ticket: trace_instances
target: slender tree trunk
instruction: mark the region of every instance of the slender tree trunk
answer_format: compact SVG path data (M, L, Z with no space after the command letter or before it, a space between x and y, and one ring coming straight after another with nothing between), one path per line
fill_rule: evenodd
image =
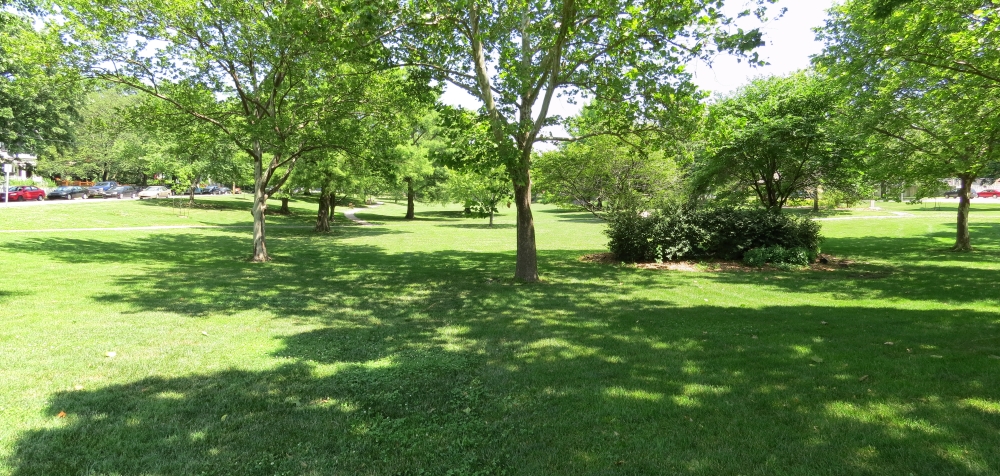
M264 180L263 162L262 157L255 157L254 203L253 201L252 214L254 219L253 230L253 249L252 262L265 262L270 260L266 247L265 232L265 215L267 207L267 201L266 184Z
M330 232L330 195L325 185L321 190L315 231L320 232Z
M413 187L413 180L410 176L403 179L407 184L407 211L404 219L410 220L415 218L414 207L414 201L415 195Z
M965 175L960 177L961 181L957 222L957 231L956 242L952 249L954 251L971 251L972 249L969 231L969 214L971 202L970 194L972 183L976 177Z
M537 257L533 219L531 208L531 183L529 174L526 169L523 173L524 185L514 183L515 201L517 212L517 244L515 278L527 282L537 282L539 278L537 268Z
M820 190L818 185L814 189L813 208L813 212L819 212L819 196Z
M189 191L189 206L193 206L195 200L194 195L194 190L196 186L200 181L200 177L196 177L192 183L191 183Z
M281 197L281 206L279 210L279 213L283 215L288 215L290 214L289 203L289 198L287 197Z
M491 208L489 215L489 228L491 228L493 227L494 219L494 212Z
M334 221L335 216L336 198L336 193L335 189L330 191L330 195L331 201L330 199L329 214L329 219L331 222Z

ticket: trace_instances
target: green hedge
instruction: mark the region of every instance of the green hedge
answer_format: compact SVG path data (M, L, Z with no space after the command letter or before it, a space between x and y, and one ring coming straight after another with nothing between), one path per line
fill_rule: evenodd
M812 220L760 209L730 208L694 209L655 212L646 216L625 212L611 215L606 233L610 237L609 248L621 261L639 262L668 261L707 258L742 260L746 252L753 249L779 246L787 250L798 248L804 249L809 260L814 260L820 249L820 224Z

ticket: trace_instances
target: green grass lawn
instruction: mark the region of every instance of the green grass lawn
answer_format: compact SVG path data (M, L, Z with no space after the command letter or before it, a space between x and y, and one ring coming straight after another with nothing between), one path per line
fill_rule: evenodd
M0 423L0 475L623 474L1000 474L1000 206L975 206L972 215L973 253L945 252L953 241L954 211L899 204L891 209L916 216L896 219L824 220L824 251L859 263L834 271L684 273L580 262L580 255L606 251L602 223L584 213L538 205L535 210L542 284L513 283L514 212L505 209L492 229L450 207L418 206L417 220L403 221L404 207L390 203L357 215L377 226L348 226L341 216L332 234L311 232L315 204L295 201L292 216L270 218L270 264L251 264L248 228L0 233ZM206 200L187 218L178 218L166 201L0 209L0 229L249 224L248 199L225 197Z

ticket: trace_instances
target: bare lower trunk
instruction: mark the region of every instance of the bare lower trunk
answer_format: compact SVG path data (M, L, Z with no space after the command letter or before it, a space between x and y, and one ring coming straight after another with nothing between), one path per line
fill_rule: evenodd
M813 207L813 212L819 212L819 195L820 191L818 186L814 188Z
M281 200L281 208L279 209L279 213L285 215L286 215L290 214L289 203L289 198L287 197L282 197Z
M414 206L414 201L415 195L413 187L413 182L412 178L408 177L403 180L407 182L407 211L404 219L415 219Z
M489 227L491 228L493 227L494 219L494 212L491 208L489 215Z
M971 202L970 192L974 177L966 176L962 176L960 189L957 222L957 229L956 242L952 249L954 251L971 251L972 249L969 231L969 214Z
M189 197L189 205L193 206L195 198L194 197L194 190L196 186L200 181L200 177L198 177L191 183Z
M266 184L263 182L261 161L258 160L255 166L254 201L252 209L252 213L254 221L253 228L253 252L252 261L257 262L265 262L270 260L266 247L265 234L265 215L267 207L267 202Z
M319 204L315 229L318 232L330 232L330 195L325 187L322 187L319 199Z
M334 221L335 214L336 200L336 193L334 189L330 194L329 218L331 222Z
M527 176L523 186L515 183L514 188L517 213L517 244L515 278L527 282L535 282L539 280L537 269L537 258L533 218L530 205L531 199L531 189L530 176Z

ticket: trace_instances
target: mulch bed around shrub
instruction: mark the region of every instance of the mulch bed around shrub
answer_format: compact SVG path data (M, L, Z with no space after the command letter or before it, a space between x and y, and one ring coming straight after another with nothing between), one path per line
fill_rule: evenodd
M763 268L751 267L737 261L714 260L698 261L682 261L655 263L624 263L616 259L613 253L607 252L585 255L579 258L581 262L608 264L628 264L640 269L663 270L690 272L706 272L729 271L745 272L766 271L775 271L779 269L769 265ZM820 259L806 267L792 269L794 270L829 271L848 269L857 263L851 260L837 258L821 253Z

